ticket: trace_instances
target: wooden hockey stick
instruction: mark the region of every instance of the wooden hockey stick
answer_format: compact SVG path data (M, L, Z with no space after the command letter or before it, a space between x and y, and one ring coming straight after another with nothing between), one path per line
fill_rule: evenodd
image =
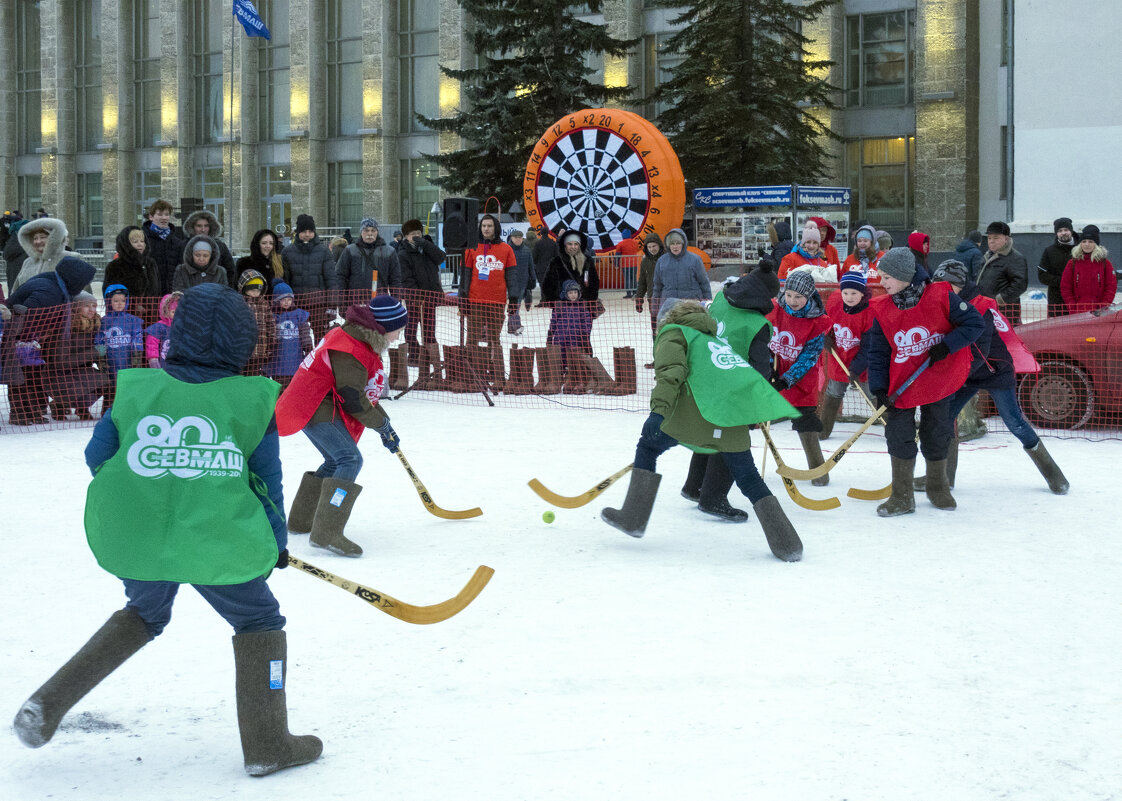
M884 500L891 496L892 487L891 482L886 487L874 490L866 490L851 488L846 492L847 496L855 499L869 501ZM833 348L829 351L843 371L852 385L864 399L870 409L875 411L877 407L864 391L857 380L853 377L845 363ZM882 416L878 421L882 425L886 425Z
M616 481L632 470L634 465L630 464L599 483L589 490L576 496L563 496L555 493L548 489L536 478L530 480L527 485L540 497L552 505L564 508L578 508L590 502Z
M810 498L802 494L791 479L785 477L780 473L781 479L788 494L795 503L805 508L818 511L828 510L840 507L840 500L836 497L820 500ZM770 423L765 423L761 427L767 445L777 464L777 472L782 469L784 463L769 433Z
M476 517L484 514L479 507L461 511L446 510L435 504L428 492L411 467L400 448L395 452L413 483L415 488L423 503L431 514L444 519L464 519Z
M288 564L303 573L321 579L354 595L388 615L412 624L423 625L444 621L462 611L477 597L493 575L494 570L487 566L479 566L469 581L457 595L443 602L427 606L417 606L408 604L358 583L350 581L289 555Z

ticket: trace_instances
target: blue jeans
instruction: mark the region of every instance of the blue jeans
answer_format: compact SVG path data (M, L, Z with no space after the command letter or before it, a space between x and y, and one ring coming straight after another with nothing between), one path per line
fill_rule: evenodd
M772 494L761 477L749 449L741 452L722 452L718 454L725 462L738 488L754 504L761 499ZM633 467L655 472L657 457L671 448L679 444L677 440L660 430L654 437L641 436L637 445Z
M1017 399L1016 388L1008 389L987 389L999 414L1009 430L1022 444L1026 448L1034 448L1039 442L1039 437L1025 417ZM951 401L950 416L953 421L969 401L979 392L978 388L964 386L956 392Z
M337 418L333 421L308 425L303 431L314 446L324 457L324 463L314 472L317 478L334 478L353 482L357 478L363 463L362 455L341 418Z
M286 622L264 576L245 583L229 585L192 585L201 596L239 633L282 630ZM122 579L128 601L126 607L140 616L152 638L158 636L170 621L173 603L180 585L176 582Z

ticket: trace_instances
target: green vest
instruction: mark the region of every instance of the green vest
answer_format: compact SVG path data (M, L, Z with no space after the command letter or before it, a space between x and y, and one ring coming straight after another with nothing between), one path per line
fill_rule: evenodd
M112 418L119 435L119 449L98 471L88 489L85 516L86 538L101 567L121 578L212 585L243 583L268 573L278 558L277 544L264 509L251 485L256 485L265 495L262 480L249 472L248 459L259 444L273 416L280 385L267 378L234 376L200 384L181 382L161 370L127 370L119 373Z
M751 344L757 333L766 326L770 328L770 323L763 314L734 307L729 304L723 291L718 291L709 308L709 315L718 322L717 337L727 342L734 352L746 359L749 353Z
M722 338L708 335L691 327L669 324L660 329L659 336L669 329L679 329L686 340L689 374L680 391L673 410L662 425L662 430L688 447L701 452L735 452L745 450L750 446L749 426L761 422L799 416L798 411L792 406ZM766 323L762 315L744 315L759 318L746 342ZM746 331L752 328L753 322L749 321L743 326Z

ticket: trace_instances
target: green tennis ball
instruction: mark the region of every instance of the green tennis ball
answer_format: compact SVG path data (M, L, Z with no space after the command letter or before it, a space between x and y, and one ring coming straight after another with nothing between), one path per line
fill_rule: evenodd
M556 518L555 513L551 510L547 510L542 514L542 518L545 523L550 524L554 522Z

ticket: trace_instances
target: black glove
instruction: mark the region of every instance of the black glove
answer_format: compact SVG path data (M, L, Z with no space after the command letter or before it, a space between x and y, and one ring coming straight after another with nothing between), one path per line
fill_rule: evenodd
M287 548L279 552L277 563L276 562L275 569L285 569L289 564L289 552Z
M948 356L950 353L949 347L944 342L940 341L926 352L931 364L935 364Z
M790 385L787 380L780 375L776 374L772 376L771 381L772 386L778 391L782 391L788 389Z
M664 416L660 414L652 412L644 423L642 429L642 436L649 439L657 437L661 430L661 426L664 421Z
M894 405L889 398L887 390L882 390L878 391L874 391L874 398L877 405L878 409L882 407L890 408Z
M382 425L374 428L381 438L382 444L392 453L398 453L400 439L392 427L388 418L386 418Z
M637 313L641 313L643 310L644 302L642 297L635 297L635 309Z

